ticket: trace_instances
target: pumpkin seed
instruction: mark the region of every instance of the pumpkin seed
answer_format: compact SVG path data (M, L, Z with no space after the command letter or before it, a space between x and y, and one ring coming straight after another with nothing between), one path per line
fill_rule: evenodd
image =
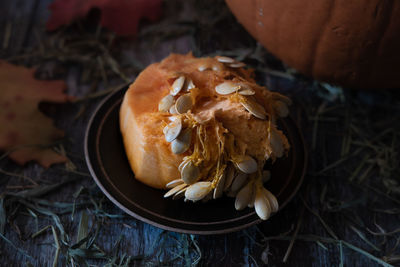
M166 188L172 188L185 182L181 179L176 179L174 180L173 180L166 184Z
M238 86L240 86L238 93L242 95L254 95L255 93L255 92L248 84L244 83L240 83L242 82L238 83Z
M222 196L225 182L226 178L226 175L224 174L222 174L221 178L218 180L220 181L218 181L213 193L213 198L216 199Z
M249 174L256 172L258 168L258 165L256 161L251 157L247 155L246 154L240 162L235 162L237 168L243 172Z
M209 194L212 189L212 183L207 181L201 181L203 182L198 182L191 185L186 189L185 194L186 199L193 201L195 201L194 202L202 199Z
M246 110L256 117L264 120L266 119L266 112L264 108L259 104L256 102L248 98L239 102L244 106Z
M234 68L238 68L245 67L246 65L245 63L241 62L236 62L228 65L230 66L228 67Z
M168 125L164 127L163 130L163 134L165 135L167 133L168 129Z
M165 138L167 142L171 142L176 139L179 135L182 129L182 122L181 118L178 117L176 120L168 124L163 130L164 134L165 134Z
M217 65L214 65L212 68L212 70L217 71L221 71L222 70L221 66Z
M186 161L182 161L178 167L179 172L181 172L183 167L187 162Z
M175 105L172 105L169 110L169 113L174 114L178 114L178 112L176 110Z
M272 211L273 212L277 212L279 210L279 206L278 202L276 198L271 192L264 188L263 187L263 191L265 196L268 200L270 204Z
M246 183L247 179L247 174L240 172L239 172L237 176L234 179L231 186L231 190L234 194L235 193L242 188L245 183Z
M269 218L271 213L271 207L268 200L263 192L260 188L258 188L256 194L254 205L255 210L258 216L263 220L265 220Z
M245 89L242 89L238 91L239 94L244 95L254 95L255 93L255 91L253 89L249 88Z
M192 80L193 79L187 78L184 85L185 91L189 91L194 88L195 88L195 86Z
M252 196L252 192L254 189L254 184L250 182L241 189L236 196L235 203L235 209L237 210L241 210L245 208L250 203Z
M175 195L171 198L175 200L178 199L183 198L185 194L185 192L187 188L188 187L186 187L182 189L176 193L175 194Z
M254 206L255 199L256 195L256 186L257 185L253 184L253 189L251 195L250 200L248 204L249 209L250 208L253 208Z
M229 57L223 56L216 56L216 58L219 62L224 63L234 63L235 61L234 59Z
M171 95L176 96L181 90L183 86L185 81L185 77L183 76L181 76L177 78L172 85L171 94Z
M240 89L240 85L239 85L236 83L229 81L227 81L220 84L215 87L215 91L219 94L223 95L227 95L232 93Z
M225 171L225 173L226 179L225 177L224 191L227 191L231 185L235 176L235 170L232 164L229 164L229 165Z
M213 193L211 190L206 196L201 199L202 202L204 203L212 199L213 195Z
M273 96L274 99L281 101L285 103L290 106L292 103L292 101L289 97L282 95L278 93L274 93Z
M230 190L226 192L226 195L229 197L236 197L237 192L235 192L231 190Z
M179 117L177 116L171 116L167 118L169 119L169 121L173 122L174 121Z
M198 67L198 70L201 72L206 71L204 70L208 69L208 67L204 65L202 65Z
M164 196L164 198L165 198L169 197L173 195L185 187L187 187L187 185L185 184L181 184L179 185L178 185L175 187L169 190Z
M277 130L271 129L270 134L270 142L273 153L278 157L282 157L284 153L284 148L283 143L281 137L278 133Z
M190 94L187 94L180 96L177 100L175 104L175 108L178 113L181 114L185 113L191 109L193 105L192 99Z
M185 183L190 185L195 183L198 179L200 175L200 170L191 160L184 165L183 166L181 170L181 178Z
M274 104L274 108L277 113L280 117L287 117L289 113L289 110L287 104L282 101L276 101Z
M262 182L264 183L268 181L269 179L270 181L271 176L271 172L268 170L263 170L262 175Z
M181 132L179 136L174 140L172 141L171 145L171 149L174 154L180 154L186 152L189 147L190 147L191 141L192 130L190 129L185 129L185 130Z
M174 103L174 99L172 95L167 95L161 99L158 106L158 110L164 112L168 112L170 108L173 104Z

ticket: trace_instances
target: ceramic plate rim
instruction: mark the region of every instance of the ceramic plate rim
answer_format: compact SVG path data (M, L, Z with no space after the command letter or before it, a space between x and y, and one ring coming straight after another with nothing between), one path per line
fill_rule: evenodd
M237 219L232 219L209 223L205 222L195 223L176 220L175 224L184 224L188 228L182 228L178 226L167 225L170 218L167 217L163 218L161 214L151 214L154 212L144 209L128 199L122 193L120 197L121 197L135 205L142 213L137 210L134 211L127 207L107 189L103 182L98 176L91 158L92 153L89 150L89 141L90 135L93 130L94 121L99 112L107 106L108 102L120 94L122 94L122 96L113 101L105 112L106 115L99 124L98 130L102 130L102 126L106 120L108 115L112 112L116 105L120 105L123 97L123 93L127 90L128 86L127 87L114 91L99 103L92 115L87 126L84 139L84 150L86 162L91 175L94 180L104 194L118 207L131 216L145 222L165 230L190 234L220 234L232 232L240 230L263 221L257 217L254 211L248 213L243 215ZM299 139L302 148L304 164L302 171L296 185L290 194L280 206L279 210L283 209L290 201L298 191L303 182L307 167L308 156L303 136L297 125L292 120L297 131L296 135ZM218 226L229 225L228 228L218 229L220 228L203 230L187 229L193 226L211 225L214 224ZM109 183L109 185L115 188L114 190L119 191L113 183ZM98 148L94 148L96 153L96 158L99 152ZM167 224L157 219L161 219L167 221ZM97 133L95 138L98 139L100 134ZM104 170L103 168L103 173L108 173ZM285 187L280 190L285 190ZM100 163L99 165L104 168Z

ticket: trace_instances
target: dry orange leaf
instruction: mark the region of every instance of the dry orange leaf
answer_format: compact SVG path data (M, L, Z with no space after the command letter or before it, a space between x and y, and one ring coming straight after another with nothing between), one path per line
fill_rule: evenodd
M135 35L137 32L140 20L144 18L150 21L155 21L161 16L162 10L162 0L87 0L83 1L79 0L56 0L48 7L51 11L51 16L47 22L46 26L48 30L52 31L63 25L67 25L79 18L85 17L90 10L96 8L101 11L101 17L100 24L105 27L113 31L119 35Z
M10 64L0 59L0 150L6 151L16 149L9 154L11 159L22 165L29 161L34 160L43 166L48 168L51 164L66 162L67 158L53 151L49 146L64 135L64 132L54 127L52 120L39 111L38 107L39 103L44 101L61 103L66 102L69 98L64 92L66 85L64 81L58 81L38 80L34 78L34 69L27 68Z

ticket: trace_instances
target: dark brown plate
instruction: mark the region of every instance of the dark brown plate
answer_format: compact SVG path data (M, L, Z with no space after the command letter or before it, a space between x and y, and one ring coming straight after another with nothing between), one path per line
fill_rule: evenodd
M123 96L127 88L114 93L105 99L99 106L90 120L85 137L85 156L90 171L97 184L110 200L127 213L135 218L164 229L179 232L195 234L218 234L236 231L257 223L262 222L252 209L247 208L241 211L236 211L234 207L234 199L226 197L204 203L194 203L162 198L165 191L152 188L136 180L126 157L119 128L119 110ZM281 121L280 126L287 136L291 145L291 149L287 158L277 160L271 168L272 178L265 186L277 196L281 209L285 206L298 190L303 180L307 161L306 152L302 136L292 119L288 118Z

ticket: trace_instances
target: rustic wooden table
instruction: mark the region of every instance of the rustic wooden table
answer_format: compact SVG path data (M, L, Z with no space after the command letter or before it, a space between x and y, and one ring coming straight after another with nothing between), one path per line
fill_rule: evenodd
M223 2L217 1L215 13L205 12L214 1L164 1L165 14L161 21L143 28L153 33L158 26L161 32L157 35L143 34L122 47L137 69L139 61L144 66L160 60L172 52L185 53L192 50L199 56L218 51L237 51L249 48L254 58L247 58L249 62L263 67L265 72L259 72L259 79L272 90L282 91L292 96L294 103L292 112L302 128L310 150L310 166L301 190L291 203L268 221L241 231L229 234L206 236L180 234L163 230L127 216L107 199L96 186L89 174L84 160L83 143L85 130L90 116L103 97L62 105L50 105L45 111L54 119L57 126L65 131L66 139L61 143L75 168L61 164L45 169L33 162L21 167L5 157L0 159L0 210L7 211L7 220L0 241L0 266L50 266L58 256L55 266L84 265L84 259L97 257L89 251L80 250L80 256L74 246L81 219L88 217L88 231L98 232L94 242L99 251L105 251L101 259L89 259L90 264L116 266L169 265L254 266L266 265L275 266L373 266L384 265L383 258L394 265L399 264L399 230L400 224L399 195L394 194L377 204L380 194L374 191L375 183L368 183L368 187L358 184L349 183L347 179L360 160L355 158L346 173L336 167L347 163L347 159L341 161L335 156L341 144L336 138L350 128L339 114L337 124L317 132L315 123L317 111L338 103L337 115L343 111L353 111L349 107L355 103L361 103L367 111L375 109L377 114L400 114L398 109L389 110L388 106L399 102L399 94L381 95L374 93L356 93L348 91L344 95L352 99L352 104L328 97L337 94L332 90L318 91L321 85L305 78L293 79L291 74L269 70L282 69L282 65L258 46L229 13ZM75 62L62 62L52 59L39 63L29 57L17 57L26 54L27 49L36 46L48 37L44 30L44 24L49 15L48 6L51 0L5 0L0 2L0 57L17 64L47 66L62 65L62 70L58 77L67 81L69 95L80 97L89 92L100 91L108 87L101 83L96 87L81 82L82 67ZM30 177L42 186L66 181L48 192L37 192L33 197L19 198L10 204L11 192L18 192L22 189L9 189L27 182L14 174ZM69 242L56 249L52 227L57 235L63 235L60 229L64 229ZM177 33L161 39L164 30L175 27ZM400 120L392 117L391 125L395 127L397 138ZM370 99L380 99L389 105L372 105ZM38 230L45 228L42 234L32 237ZM73 213L71 209L74 202L79 203ZM384 231L394 233L385 237ZM370 234L367 229L382 235ZM399 184L398 177L392 177ZM135 79L133 74L127 78Z

